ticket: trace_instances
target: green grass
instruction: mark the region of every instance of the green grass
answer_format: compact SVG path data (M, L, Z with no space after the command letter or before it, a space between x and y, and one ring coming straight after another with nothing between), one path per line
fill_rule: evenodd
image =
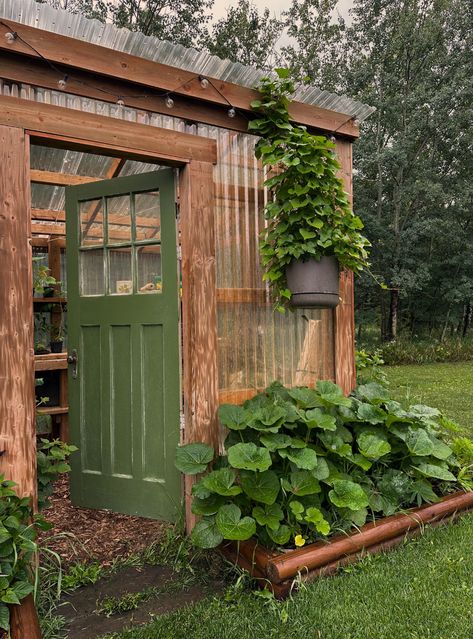
M382 368L387 374L394 395L401 400L407 396L410 403L424 403L439 408L451 419L458 422L473 438L473 362L467 363L449 363L420 365L393 366Z
M288 602L267 604L251 593L242 593L230 601L214 597L174 613L161 616L145 628L135 628L113 637L122 639L251 639L255 637L297 639L471 639L473 624L473 555L471 551L473 535L473 516L466 516L457 524L427 532L418 540L409 542L401 549L367 559L349 571L332 578L321 579L305 588Z
M146 627L137 627L113 636L114 639L249 639L257 638L312 639L473 639L473 516L469 515L452 525L426 531L422 537L386 554L373 556L331 578L319 579L285 602L265 601L250 592L238 591L231 596L213 597L173 613L160 616ZM438 407L473 433L473 363L393 367L385 368L393 391L401 401L407 397L411 403L423 402Z

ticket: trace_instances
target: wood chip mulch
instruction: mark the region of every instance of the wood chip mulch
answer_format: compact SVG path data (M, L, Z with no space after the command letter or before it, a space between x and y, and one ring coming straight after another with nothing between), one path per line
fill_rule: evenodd
M168 524L154 520L110 512L105 510L97 510L75 507L70 501L68 477L63 475L56 482L53 495L50 499L50 506L41 513L53 526L51 530L40 533L39 545L45 545L60 555L64 567L77 562L87 562L96 561L106 568L117 558L121 558L137 553L161 539Z

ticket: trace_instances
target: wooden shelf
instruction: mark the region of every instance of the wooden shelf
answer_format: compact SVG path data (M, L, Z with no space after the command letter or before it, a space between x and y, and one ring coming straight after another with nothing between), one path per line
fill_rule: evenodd
M40 407L37 409L37 413L43 415L63 415L68 413L69 408L66 406L52 406L50 407Z
M35 303L48 304L66 304L67 302L66 298L62 297L42 297L44 298L37 297L33 297L33 302Z
M35 371L65 370L68 366L67 359L67 352L63 352L61 353L57 353L39 354L35 355Z

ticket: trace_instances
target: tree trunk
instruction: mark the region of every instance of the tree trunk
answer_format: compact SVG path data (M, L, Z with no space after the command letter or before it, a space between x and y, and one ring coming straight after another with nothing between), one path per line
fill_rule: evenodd
M399 299L399 289L392 289L390 297L389 318L386 332L388 341L393 341L397 339Z
M464 314L462 332L462 336L464 339L467 335L469 331L471 325L472 315L472 306L471 301L468 301L465 306L465 310Z

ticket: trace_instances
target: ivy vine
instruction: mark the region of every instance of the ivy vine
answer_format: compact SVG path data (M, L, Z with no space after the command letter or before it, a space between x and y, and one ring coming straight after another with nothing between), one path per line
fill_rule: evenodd
M335 256L342 268L347 268L358 274L367 264L367 249L369 242L359 231L364 227L361 219L353 213L339 173L341 167L336 157L334 142L324 136L311 134L305 127L291 123L288 108L296 88L287 69L276 69L277 78L263 78L259 88L260 98L252 102L251 106L260 116L249 123L249 130L261 137L255 147L256 156L272 175L265 181L265 185L270 191L271 197L264 211L268 224L262 236L260 248L264 270L263 280L270 282L273 291L277 309L283 311L292 296L287 286L285 269L294 260L319 260L324 256Z

